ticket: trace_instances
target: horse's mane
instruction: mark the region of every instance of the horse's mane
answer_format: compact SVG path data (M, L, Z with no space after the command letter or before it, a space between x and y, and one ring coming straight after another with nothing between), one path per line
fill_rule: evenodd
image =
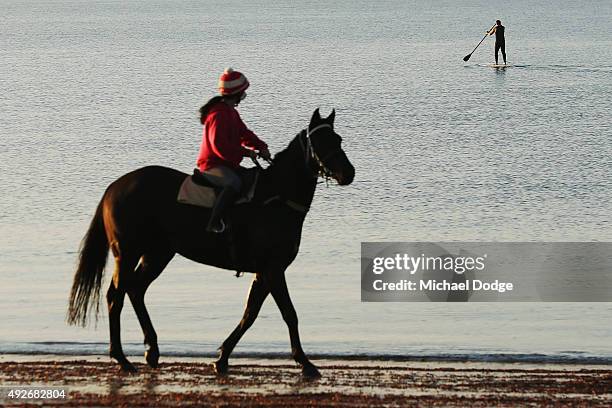
M295 149L294 144L298 143L298 139L302 132L299 132L284 149L274 155L274 157L272 161L272 165L282 163L288 160L293 159L292 154L292 149Z
M288 189L292 190L295 188L294 183L289 181L293 176L298 168L305 165L300 161L303 160L299 153L301 149L299 145L298 139L303 132L298 133L284 149L275 154L270 165L263 170L263 172L266 176L266 184L273 186L280 186L284 189Z

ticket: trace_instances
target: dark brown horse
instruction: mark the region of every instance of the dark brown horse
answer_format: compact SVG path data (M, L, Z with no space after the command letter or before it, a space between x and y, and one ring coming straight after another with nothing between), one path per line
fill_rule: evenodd
M319 376L318 370L305 355L299 338L297 314L292 304L285 279L285 271L298 254L303 222L313 199L319 175L334 178L341 186L353 182L355 171L341 147L341 138L333 130L335 112L323 120L317 108L312 117L309 126L295 137L286 149L276 155L271 165L260 173L255 195L251 202L234 206L228 217L231 224L230 233L218 234L204 232L210 209L178 203L177 196L180 185L187 175L176 170L157 166L145 167L124 175L108 187L101 200L81 247L80 257L69 300L68 323L86 325L92 308L97 315L102 277L110 247L115 259L115 268L107 294L110 334L110 356L117 360L124 371L136 371L123 352L120 337L120 316L126 292L131 301L144 334L146 362L152 367L158 367L159 352L157 337L144 302L144 296L148 287L161 273L176 253L198 262L222 268L255 273L243 317L237 326L220 347L220 358L213 364L219 374L227 373L229 355L247 329L251 326L268 294L272 295L289 329L292 355L306 376ZM233 243L228 245L230 235Z

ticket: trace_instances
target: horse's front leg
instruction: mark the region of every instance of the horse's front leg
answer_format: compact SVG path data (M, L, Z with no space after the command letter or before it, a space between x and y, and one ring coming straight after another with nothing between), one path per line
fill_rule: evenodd
M289 331L290 339L292 350L292 356L297 363L301 365L303 376L310 378L317 378L322 376L316 367L306 356L302 348L299 336L298 327L298 320L296 311L291 301L286 282L284 270L277 270L265 276L266 281L270 287L270 291L275 301L281 312L282 316L288 327Z
M240 322L237 326L224 342L220 348L221 353L219 359L212 365L218 374L223 374L227 373L228 367L228 361L229 357L236 345L243 335L251 326L255 320L262 306L264 301L270 292L268 287L262 278L260 274L256 274L252 282L243 316Z

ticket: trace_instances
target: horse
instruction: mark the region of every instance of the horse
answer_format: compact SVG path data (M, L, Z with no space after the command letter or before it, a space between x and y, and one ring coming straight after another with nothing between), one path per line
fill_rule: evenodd
M285 272L298 254L304 220L312 203L319 177L334 179L341 187L352 183L356 171L341 146L342 139L334 130L335 109L327 118L322 118L316 108L307 128L299 132L284 150L278 153L267 168L260 170L254 195L249 202L232 206L226 216L231 225L228 231L220 234L204 231L211 209L177 202L178 189L188 175L177 170L159 166L147 166L123 175L108 186L99 203L89 227L81 243L78 262L70 294L67 317L68 324L86 326L93 312L98 319L101 283L110 248L114 257L115 267L106 296L110 331L110 358L116 360L123 372L136 372L136 367L125 357L120 340L120 317L126 293L131 301L144 335L145 359L150 368L158 368L159 362L158 339L144 301L146 290L177 253L193 261L225 269L254 273L244 312L240 322L219 348L220 354L212 366L218 375L228 373L229 357L237 343L254 322L265 299L271 294L289 330L292 357L300 365L304 377L320 377L320 372L303 351L298 330L298 318L287 287Z

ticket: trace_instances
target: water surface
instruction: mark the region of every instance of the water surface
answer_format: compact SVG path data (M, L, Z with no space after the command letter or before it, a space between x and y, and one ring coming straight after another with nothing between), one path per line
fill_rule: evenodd
M612 358L612 307L605 304L360 304L360 241L610 241L612 204L610 98L612 91L612 3L605 1L512 1L389 1L285 2L273 5L264 2L76 1L1 2L0 115L0 277L0 352L105 352L107 337L106 314L102 314L97 330L66 327L64 317L78 246L105 187L119 175L144 165L161 164L189 172L194 165L201 135L196 109L214 93L218 74L228 65L245 72L252 85L240 111L246 123L278 152L307 124L313 110L319 106L324 114L336 108L336 128L358 173L351 187L320 186L306 222L300 255L288 271L288 282L298 312L305 349L319 354L424 355L504 355ZM239 320L250 279L177 257L148 291L147 300L163 353L186 355L212 353ZM288 352L287 329L271 300L236 351L246 353ZM516 66L500 71L485 66L493 61L493 40L488 38L467 63L461 61L498 17L506 27L508 60ZM121 335L131 351L140 353L142 336L132 309L126 301Z

